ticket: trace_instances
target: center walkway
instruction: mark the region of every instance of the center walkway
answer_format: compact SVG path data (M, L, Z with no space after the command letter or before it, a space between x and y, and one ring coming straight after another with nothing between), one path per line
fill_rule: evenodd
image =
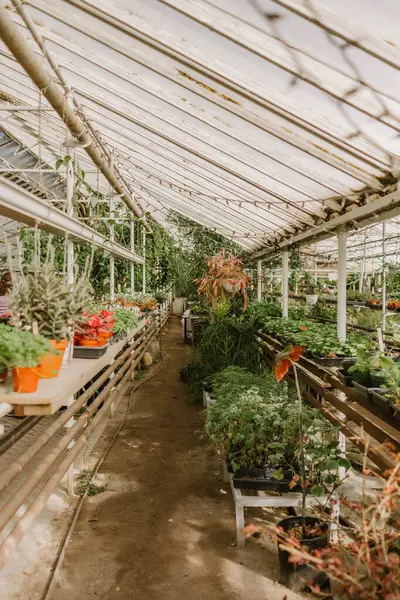
M157 375L140 387L134 395L129 417L102 467L98 482L107 486L106 491L87 499L66 554L58 587L53 596L54 600L90 599L169 600L282 600L287 592L287 600L299 597L272 582L278 578L277 552L273 544L264 549L252 539L242 551L235 547L234 507L228 487L222 483L221 466L213 453L208 451L206 441L200 438L203 422L203 408L190 403L187 387L179 378L179 370L187 361L187 348L183 345L179 320L173 317L168 324L163 341L163 366Z

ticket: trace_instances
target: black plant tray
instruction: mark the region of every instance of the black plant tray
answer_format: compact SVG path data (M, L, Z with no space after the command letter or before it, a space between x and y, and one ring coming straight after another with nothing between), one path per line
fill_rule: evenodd
M371 399L370 398L370 394L369 392L370 388L368 388L361 384L353 380L353 385L355 390L367 400Z
M282 492L298 492L302 490L300 485L290 488L289 485L293 478L293 472L289 470L287 471L283 471L284 477L281 481L271 476L275 470L269 469L253 469L241 468L234 473L233 480L232 479L234 487L240 489L263 490Z
M376 405L388 416L395 416L396 420L400 420L400 411L395 406L393 402L390 398L387 398L386 394L390 394L390 389L375 388L371 388L369 391L372 402Z
M319 356L311 352L311 357L313 361L321 365L322 366L341 366L345 358L346 357L336 357L332 358Z
M74 358L95 359L99 358L104 355L107 349L108 344L103 345L105 346L97 347L74 346L73 357Z
M353 379L352 375L345 375L342 369L340 370L338 370L337 373L338 378L343 385L349 387L351 387L353 383Z

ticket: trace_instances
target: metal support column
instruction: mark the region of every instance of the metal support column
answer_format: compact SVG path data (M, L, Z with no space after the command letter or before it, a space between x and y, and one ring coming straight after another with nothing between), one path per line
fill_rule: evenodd
M257 300L260 301L262 300L262 260L260 259L258 260L257 261Z
M338 234L338 269L337 292L337 334L340 341L344 343L346 342L346 322L347 318L346 307L346 255L347 231L340 231Z
M130 267L130 283L131 295L134 295L135 289L135 266L134 262L131 262ZM133 219L132 220L130 226L130 241L131 251L134 252L135 244L135 223Z
M111 255L109 260L110 280L110 299L112 303L115 299L115 260L113 255ZM111 219L114 219L114 201L113 197L110 197L109 210ZM111 224L110 229L110 240L114 243L115 235L114 230L114 226L115 225Z
M382 226L382 332L385 332L386 326L387 298L387 276L386 253L386 223L387 222L383 221Z
M73 205L74 183L74 170L70 160L67 167L66 190L67 200L66 211L69 216L73 216ZM73 241L67 238L66 246L67 256L67 278L68 284L72 286L74 282L74 245Z
M144 295L146 292L146 231L144 227L143 229L143 254L144 262L142 268L143 268L142 283L142 291Z
M282 316L286 318L288 317L288 303L289 281L289 251L282 251L282 284L281 288L282 296Z

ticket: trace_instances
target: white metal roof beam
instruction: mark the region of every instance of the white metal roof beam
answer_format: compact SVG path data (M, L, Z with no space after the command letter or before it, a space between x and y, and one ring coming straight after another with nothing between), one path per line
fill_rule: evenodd
M75 218L60 210L51 206L43 200L5 179L0 178L0 214L23 223L32 227L37 226L58 236L65 237L66 234L79 243L90 244L108 251L116 257L140 264L144 263L143 258L120 245L111 241L96 231L84 225Z
M400 133L400 125L396 120L380 114L375 105L369 106L367 102L363 104L345 93L353 86L342 87L342 83L337 79L334 83L328 80L324 86L303 72L299 72L295 64L290 61L284 62L284 57L278 52L279 48L266 48L268 39L265 35L259 40L260 36L256 36L234 17L229 18L216 7L212 7L203 3L199 0L158 0L171 7L222 36L237 44L256 55L264 59L330 96L337 101L347 105Z
M268 204L271 208L267 211L274 215L278 218L291 224L293 223L293 214L281 207L281 203L277 204L264 202L264 207L251 208L246 206L240 211L240 203L244 201L239 198L238 202L235 206L233 214L244 213L250 215L252 219L264 224L269 223L275 224L277 221L272 221L265 216L266 209L265 204ZM130 146L129 142L110 136L109 132L104 131L105 138L110 138L119 148L119 153L125 155L129 164L124 163L124 168L135 168L134 175L137 179L142 179L147 185L148 177L137 169L134 163L132 155L125 151L131 149L134 154L134 159L137 163L136 149L135 145ZM145 163L154 175L153 178L170 183L171 172L176 173L168 164L166 167L167 171L160 170L160 163L156 160L152 160L149 166ZM200 200L205 199L214 201L212 203L218 203L217 198L208 198L206 194L202 194L200 190L200 194L192 194L191 200ZM191 178L183 172L177 176L184 176L185 183L178 179L177 186L184 187ZM232 212L232 208L226 202L223 198L221 202L225 211ZM189 190L183 190L189 193L189 198L191 193ZM204 190L204 185L199 184ZM273 211L272 208L277 211L282 214ZM214 195L219 195L214 192Z
M308 231L302 232L286 240L279 242L276 247L282 250L290 247L294 245L299 246L329 238L335 235L336 231L341 228L360 229L372 224L393 218L399 215L400 209L400 191L397 190L367 204L357 207L352 210ZM259 258L268 254L271 251L267 249L262 249L253 254L253 258Z
M299 107L300 113L286 107L282 102L286 98L275 96L273 90L269 90L268 96L257 84L250 92L248 83L236 73L232 73L229 68L224 70L223 74L215 70L212 65L208 64L205 55L200 63L198 57L189 57L187 47L177 49L165 41L161 41L156 32L142 31L124 19L124 15L115 10L110 10L104 6L100 8L84 0L64 0L68 3L78 7L83 11L136 38L142 42L159 50L162 55L175 59L187 67L192 68L202 75L225 86L232 91L264 108L274 114L303 129L339 149L375 168L378 163L386 167L389 163L384 155L377 157L375 148L364 140L357 140L357 146L352 142L341 139L346 135L342 132L337 132L329 122L323 122L316 116L311 120L309 115ZM115 36L108 36L101 30L91 30L87 22L83 28L81 20L71 18L67 13L45 3L40 0L26 0L26 4L31 4L35 9L56 19L112 49L148 67L148 62L141 62L145 54L132 56L126 46L121 46ZM168 71L163 63L161 70L165 69L165 73L168 78ZM151 69L159 72L161 67Z
M171 69L167 64L161 65L139 54L138 50L131 48L129 52L129 58L164 77L227 111L290 145L356 179L377 189L381 188L380 182L366 170L349 163L337 155L320 150L305 138L301 139L295 132L288 133L282 128L252 112L244 108L235 100L226 98L215 90L213 91L206 86L198 85L201 83L188 75L176 75L176 70ZM137 75L133 79L131 73L125 72L105 60L99 65L98 58L80 47L69 42L46 29L46 38L63 48L87 61L95 66L115 75L159 98L166 100L166 90L151 91L149 81L139 84L141 80ZM182 101L180 108L192 116L194 112L188 104ZM181 100L177 95L173 97L174 106ZM195 115L200 119L204 121L203 113ZM215 121L211 123L215 127L217 122ZM60 57L59 62L65 64ZM114 48L117 43L114 39ZM85 34L89 30L85 28Z
M346 24L335 22L335 18L332 13L322 6L318 4L318 12L324 19L319 21L304 4L301 4L295 0L271 0L276 4L311 22L315 25L351 45L361 50L380 61L400 71L400 58L397 49L391 48L387 45L375 39L370 35L365 40L365 32L356 32L349 34L346 30Z
M34 83L43 94L69 128L72 135L82 143L88 143L85 150L93 161L97 165L114 189L116 193L120 194L128 206L138 217L142 216L141 210L132 199L127 195L126 191L119 181L118 177L108 163L103 152L93 143L91 136L87 134L86 126L70 107L66 98L43 67L37 60L30 47L19 30L6 8L0 6L0 36L5 44L31 78ZM151 229L145 222L146 229Z
M141 127L150 131L156 135L165 139L179 147L180 147L216 166L226 171L244 181L280 200L285 204L291 207L299 213L303 213L304 217L294 213L295 218L302 223L312 225L316 216L318 216L318 211L314 209L314 212L302 208L292 201L273 192L267 188L233 169L198 150L194 149L188 142L184 142L172 137L167 133L163 133L153 125L137 118L131 113L127 114L126 110L102 101L98 98L92 96L81 92L87 99L118 115L123 117Z

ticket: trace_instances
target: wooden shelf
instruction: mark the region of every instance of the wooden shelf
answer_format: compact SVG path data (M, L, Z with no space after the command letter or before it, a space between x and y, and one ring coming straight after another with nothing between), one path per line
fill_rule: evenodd
M143 319L137 328L129 333L124 339L116 343L109 345L105 354L97 359L72 359L67 368L61 369L59 376L51 379L40 379L37 392L33 393L17 393L12 390L12 383L11 379L0 386L0 402L6 402L14 406L14 411L17 416L51 415L58 411L61 407L67 404L70 399L100 371L112 363L124 346L142 330L146 323L147 319Z

